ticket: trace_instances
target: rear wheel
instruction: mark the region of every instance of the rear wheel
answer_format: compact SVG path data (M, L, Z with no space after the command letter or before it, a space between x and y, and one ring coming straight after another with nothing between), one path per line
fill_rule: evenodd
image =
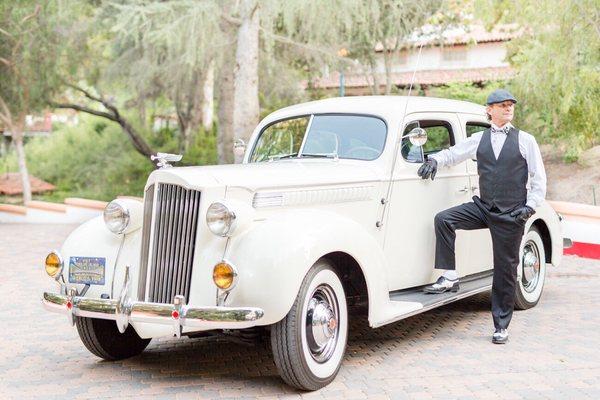
M98 357L111 361L125 359L140 354L147 346L152 339L141 339L131 325L127 327L126 331L121 334L118 330L116 323L111 320L96 319L81 317L76 317L76 327L81 340L87 349Z
M546 272L546 259L543 242L540 233L536 228L532 227L525 236L520 261L518 268L516 293L515 294L515 308L521 310L532 308L538 303L542 294Z
M285 318L271 328L271 341L274 359L280 374L287 384L303 390L316 390L330 383L338 373L345 351L348 327L348 316L345 295L341 281L329 262L321 259L313 266L304 279L294 304Z

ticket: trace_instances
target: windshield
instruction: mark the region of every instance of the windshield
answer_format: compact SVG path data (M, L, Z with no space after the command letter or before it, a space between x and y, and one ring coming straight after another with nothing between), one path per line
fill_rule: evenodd
M274 123L263 129L251 155L250 162L273 161L290 158L309 158L323 157L368 160L373 160L379 157L384 148L387 131L386 124L380 119L375 117L355 115L314 115L288 119Z

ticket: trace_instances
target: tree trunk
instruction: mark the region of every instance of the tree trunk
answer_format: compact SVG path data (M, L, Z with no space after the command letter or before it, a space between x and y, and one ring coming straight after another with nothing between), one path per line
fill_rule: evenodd
M25 155L24 144L23 146L24 128L25 124L23 120L11 126L12 140L15 146L17 157L18 167L21 177L23 193L23 200L24 204L32 200L32 195Z
M390 51L384 48L383 55L384 59L384 63L386 82L385 91L385 95L389 95L391 94L392 82L392 57L393 53Z
M234 139L243 139L247 143L258 120L259 116L258 81L259 24L259 7L256 0L242 0L241 11L241 23L237 35L236 60L234 74L234 96L233 123ZM242 161L242 156L235 155L234 159L237 164Z
M202 124L204 131L208 132L212 129L214 117L214 77L215 63L213 59L209 64L209 65L205 73L202 95L201 111L202 113Z
M218 164L230 164L234 162L233 151L233 119L234 97L234 85L233 52L227 52L231 54L226 54L220 71L218 103L218 123L217 144Z

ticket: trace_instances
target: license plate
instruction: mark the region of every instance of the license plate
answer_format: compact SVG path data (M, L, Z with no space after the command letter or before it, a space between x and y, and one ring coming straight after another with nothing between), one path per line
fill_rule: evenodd
M69 262L69 283L75 283L97 285L104 285L105 281L105 269L106 259L101 257L70 257Z

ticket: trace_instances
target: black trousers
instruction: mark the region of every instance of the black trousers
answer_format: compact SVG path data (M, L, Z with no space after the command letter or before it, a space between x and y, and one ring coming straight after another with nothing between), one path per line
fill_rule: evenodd
M496 329L507 329L513 314L520 244L524 231L525 223L518 222L515 217L510 216L510 211L502 212L495 207L486 206L476 195L472 202L459 205L440 212L434 218L436 238L435 269L455 270L455 242L457 229L470 230L489 228L491 234L493 249L493 280L491 301L494 325Z

